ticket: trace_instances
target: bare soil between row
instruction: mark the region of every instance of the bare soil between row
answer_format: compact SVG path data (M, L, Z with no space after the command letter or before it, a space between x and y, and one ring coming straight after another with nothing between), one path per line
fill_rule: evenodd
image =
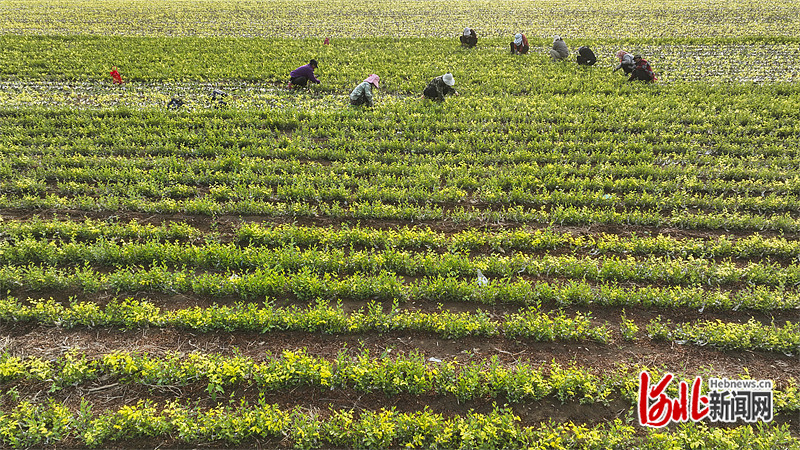
M544 305L553 311L562 309L569 314L590 311L594 324L608 323L613 330L612 343L580 342L540 342L493 337L468 337L450 340L428 333L397 332L354 334L329 334L298 332L198 332L174 328L143 328L128 330L83 327L65 328L29 322L0 322L0 350L15 355L54 359L73 349L94 358L115 351L139 352L154 355L197 352L250 357L259 361L287 350L305 350L308 354L332 360L342 351L355 354L368 349L372 355L418 353L431 358L463 364L486 361L495 356L506 367L526 363L536 367L554 364L582 366L597 374L615 373L619 367L650 367L681 374L726 377L747 376L752 379L773 379L780 390L790 378L800 379L800 361L797 355L751 351L724 351L707 347L650 340L642 331L635 342L624 341L618 331L622 308L597 306L560 308L556 305ZM23 399L42 400L48 396L76 408L82 398L90 400L97 410L114 410L146 398L158 402L174 400L210 407L233 399L257 403L259 396L284 408L299 408L322 415L333 409L371 410L395 408L399 411L421 411L424 407L446 416L487 411L507 403L524 425L569 421L585 424L598 424L618 418L635 421L633 405L618 397L606 404L586 404L549 397L539 401L510 403L504 398L481 398L459 403L453 396L430 394L416 396L406 394L389 396L380 392L365 393L351 389L321 390L303 386L280 391L261 392L253 385L237 385L228 390L224 399L212 397L200 382L183 386L148 386L124 383L111 379L100 379L49 394L46 382L13 381L0 384L0 391L15 388ZM327 218L312 219L261 217L166 215L73 211L3 211L3 218L23 221L36 217L81 221L87 218L125 222L132 220L157 225L181 221L204 231L230 235L243 222L291 223L319 227L339 227L344 222ZM625 308L625 314L643 330L647 322L659 315L676 323L715 319L744 322L752 318L762 321L798 320L800 313L791 310L773 314L748 311L699 311L686 308ZM679 238L712 238L728 232L595 225L583 227L551 227L559 231L581 234L664 234ZM238 299L191 295L143 294L135 296L167 309L235 303ZM414 223L416 222L360 221L360 226L386 229L407 226L421 226L443 233L453 233L478 226L485 229L516 228L516 224ZM518 310L520 305L485 305L450 302L441 306L456 312L483 309L499 317ZM111 448L191 448L184 443L167 440L141 439L111 444ZM74 293L78 300L102 302L114 297L109 293L29 292L32 299L53 296L64 303ZM800 433L800 415L779 414L774 421L787 424L797 437ZM282 447L291 444L285 439L247 442L245 446ZM438 309L438 305L411 302L403 307L427 311ZM62 442L60 448L80 448L77 442ZM345 303L347 310L357 310L363 303ZM202 445L219 449L228 445L211 442ZM26 291L14 293L25 299ZM285 298L283 306L294 303Z

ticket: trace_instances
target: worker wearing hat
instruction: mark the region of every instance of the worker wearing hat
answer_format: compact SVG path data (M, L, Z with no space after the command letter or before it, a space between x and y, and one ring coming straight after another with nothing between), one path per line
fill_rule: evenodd
M305 87L309 81L319 84L321 82L314 76L314 71L318 66L318 62L312 58L309 63L298 68L290 72L290 80L288 86L289 89L299 86Z
M380 77L376 74L371 74L358 85L354 88L349 97L352 105L356 106L365 105L370 107L373 106L373 101L372 88L379 88Z
M523 54L527 54L529 50L529 46L528 41L525 35L521 33L517 33L511 43L510 49L512 54L516 55Z
M429 99L440 102L444 100L445 95L453 94L454 95L458 95L455 89L453 89L455 82L453 75L449 72L441 76L435 77L426 87L423 92L423 97Z

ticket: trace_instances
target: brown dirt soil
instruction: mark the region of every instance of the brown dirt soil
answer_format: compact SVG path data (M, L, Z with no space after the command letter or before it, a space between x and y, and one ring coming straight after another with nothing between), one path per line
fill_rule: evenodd
M780 390L791 377L800 381L800 361L797 355L749 351L722 351L707 347L652 341L643 331L648 322L660 314L676 323L707 319L745 322L751 318L765 322L800 319L800 312L790 311L766 314L743 311L697 311L693 309L627 308L624 313L642 329L634 343L623 340L619 332L621 308L564 308L566 314L591 311L594 324L608 323L613 332L613 342L606 344L591 342L537 342L500 337L448 339L425 333L378 333L334 335L299 332L245 333L214 332L202 333L173 328L125 330L79 327L68 329L29 323L0 322L0 350L16 355L51 359L75 349L92 357L118 350L160 355L169 352L200 352L227 355L239 354L259 360L286 350L304 349L312 355L333 360L340 351L400 354L415 351L429 357L466 363L497 357L502 364L511 366L525 362L537 367L553 363L582 366L598 374L615 372L620 365L654 367L678 373L731 378L746 373L753 379L774 379ZM312 411L351 408L356 411L395 408L399 411L418 411L425 407L445 415L463 414L469 411L485 412L508 401L503 398L482 398L460 403L451 396L432 394L418 396L360 392L352 389L322 390L299 386L290 390L264 393L267 401L287 408L298 407ZM61 390L52 397L76 408L82 397L91 400L97 410L113 410L146 398L160 402L177 399L208 406L219 404L200 383L183 386L146 386L125 384L112 379L102 379ZM324 227L339 227L343 222L324 218L304 219L285 217L212 217L181 215L152 215L133 213L93 213L78 211L3 211L4 220L28 220L35 215L47 219L56 216L63 220L107 219L158 224L181 221L202 230L231 235L241 222L293 223ZM595 424L619 418L635 420L633 406L618 398L606 405L564 402L549 397L540 401L509 404L524 426L550 421ZM555 227L559 231L581 234L666 234L678 238L711 238L723 233L638 227L596 226L586 227ZM233 303L239 299L182 295L137 295L165 309ZM439 232L454 233L480 224L428 223L361 221L360 226L382 228L423 225ZM9 382L0 384L2 392L14 387L24 399L41 400L47 395L47 383ZM473 311L479 307L497 317L519 310L519 305L477 305L452 302L442 306L453 311ZM100 303L113 297L110 293L86 294L75 292L38 292L30 296L65 301L70 297ZM180 442L141 439L134 442L113 443L112 448L189 448ZM259 394L253 385L241 385L231 390L233 397L255 402ZM797 414L776 416L777 423L787 423L797 436L800 432L800 418ZM278 439L270 441L250 441L245 447L282 447L290 443ZM428 311L438 309L435 305L411 302L403 307ZM364 303L344 303L347 311L363 307ZM202 446L216 448L226 445L212 442ZM64 448L79 447L78 443L64 442ZM558 310L558 305L544 305L547 309Z
M787 380L790 376L800 380L800 365L795 357L771 353L746 351L721 351L693 346L651 341L645 338L635 343L603 344L588 342L537 342L473 337L451 340L420 333L397 333L354 335L330 335L299 332L257 333L196 333L174 329L127 330L47 327L30 324L4 324L0 325L1 345L10 353L52 359L76 349L90 356L98 356L117 350L143 352L154 355L170 352L197 352L229 355L239 354L260 361L269 354L278 355L283 351L304 349L311 355L333 359L342 350L354 353L367 349L373 354L419 352L428 357L465 363L497 357L503 365L512 366L524 362L537 367L555 362L565 366L583 366L598 374L615 372L619 365L661 367L678 373L713 375L721 377L739 375L746 369L751 376L760 379ZM434 411L445 415L465 412L471 408L479 412L495 403L503 406L504 399L477 399L461 405L453 398L432 395L424 396L369 394L343 390L319 392L311 388L296 388L290 391L270 393L265 398L286 408L295 406L326 411L329 407L362 409L397 408L402 411L419 410L426 405ZM161 401L180 399L212 406L216 402L205 390L205 385L150 387L117 384L112 380L103 379L60 392L63 402L78 402L81 397L89 399L99 408L112 410L145 398ZM632 407L619 399L608 406L590 405L548 399L537 402L511 405L526 426L553 418L591 424L632 414ZM1 387L5 390L15 386L22 395L36 397L49 389L46 384L7 383ZM254 387L250 386L235 393L253 402L259 396ZM795 417L777 417L793 426L800 425Z

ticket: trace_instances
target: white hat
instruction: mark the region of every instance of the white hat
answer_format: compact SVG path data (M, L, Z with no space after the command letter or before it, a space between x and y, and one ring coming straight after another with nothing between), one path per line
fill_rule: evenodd
M554 35L554 42L559 40L563 40L562 39L559 35Z
M516 45L520 45L522 42L522 34L519 33L515 35L514 40L514 44Z
M442 78L446 85L453 87L452 86L456 83L452 74L448 72L449 73L444 74Z
M464 29L463 35L466 36L470 36L471 34L471 29L468 27Z

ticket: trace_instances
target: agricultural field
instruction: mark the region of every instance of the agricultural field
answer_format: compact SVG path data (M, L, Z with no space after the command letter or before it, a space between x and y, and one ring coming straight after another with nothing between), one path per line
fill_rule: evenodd
M443 1L133 0L2 0L0 8L0 447L9 448L743 448L800 448L800 4L795 1L706 0L553 2ZM711 399L709 379L771 380L771 413L759 420L706 416L680 420L679 400L686 386ZM644 55L659 76L655 84L631 84L615 67L618 49ZM593 68L549 60L552 35L561 34L571 51L588 44L599 57ZM348 93L371 72L382 76L373 109L349 106ZM419 98L428 80L451 71L459 94L439 103ZM321 84L289 91L288 72L314 58ZM507 48L515 32L527 33L531 54L512 57ZM460 48L457 37L466 25L476 29L480 41L475 49ZM674 404L640 401L658 383ZM669 405L676 421L661 428L655 422ZM115 65L126 83L116 86L108 74ZM226 92L223 103L211 99L214 89Z

